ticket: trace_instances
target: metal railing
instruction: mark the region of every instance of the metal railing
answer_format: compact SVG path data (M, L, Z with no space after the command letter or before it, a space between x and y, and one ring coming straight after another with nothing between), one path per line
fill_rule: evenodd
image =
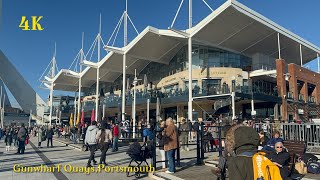
M261 130L265 132L270 138L275 130L276 130L280 132L280 137L284 139L285 140L290 140L303 141L307 144L307 149L312 151L313 148L319 148L320 146L320 124L306 124L286 123L256 123L254 126L257 132L261 131Z

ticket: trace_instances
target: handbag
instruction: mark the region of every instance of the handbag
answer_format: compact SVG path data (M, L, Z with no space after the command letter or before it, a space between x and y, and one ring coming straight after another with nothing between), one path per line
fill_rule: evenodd
M29 140L29 139L28 135L25 140L25 145L27 145Z
M298 162L295 163L295 168L298 172L300 174L307 174L307 167L306 167L304 162L302 161Z

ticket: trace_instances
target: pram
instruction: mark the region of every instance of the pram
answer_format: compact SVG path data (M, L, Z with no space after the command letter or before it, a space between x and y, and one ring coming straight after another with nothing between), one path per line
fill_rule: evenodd
M138 167L139 171L141 166L141 165L144 161L148 167L149 165L146 159L152 158L152 142L150 141L145 143L141 146L139 142L135 142L129 146L129 149L127 150L127 154L130 156L131 160L128 166L128 167L132 167L132 169L137 169L134 167ZM140 171L134 173L136 178L140 177ZM137 165L135 166L131 165L134 161ZM128 178L130 173L130 172L126 172L127 176Z

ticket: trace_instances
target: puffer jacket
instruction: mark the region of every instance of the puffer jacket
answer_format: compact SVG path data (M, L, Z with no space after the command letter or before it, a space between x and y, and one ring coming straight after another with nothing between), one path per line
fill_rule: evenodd
M97 144L96 135L98 131L98 130L97 126L94 125L93 127L92 125L88 127L85 138L85 144L93 145Z
M265 157L266 154L262 152L261 153L257 153L253 156L252 161L253 159L254 175L254 179L260 178L263 177L264 179L265 180L282 180L281 174L279 169L277 165L275 165L272 161Z
M229 174L229 178L233 180L254 180L254 174L252 156L257 152L257 148L259 143L259 137L257 132L252 128L240 125L235 125L230 128L227 133L226 138L226 142L227 162Z

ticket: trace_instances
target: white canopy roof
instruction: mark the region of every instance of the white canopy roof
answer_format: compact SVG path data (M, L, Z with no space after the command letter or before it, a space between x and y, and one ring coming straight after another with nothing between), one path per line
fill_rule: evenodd
M303 62L304 64L316 58L318 52L320 54L320 49L316 46L275 23L236 1L228 1L221 6L192 28L185 31L187 36L191 36L194 42L212 46L249 56L251 56L256 53L261 53L278 59L278 47L277 34L280 33L281 58L285 59L288 63L293 63L300 64L300 43L302 47ZM149 26L142 31L136 38L125 47L121 48L105 47L106 49L111 51L97 64L100 70L100 81L109 82L114 82L122 73L123 54L126 54L127 74L134 74L134 68L139 73L151 62L155 62L168 64L172 58L187 42L186 36L173 30L161 30ZM68 90L77 84L79 78L71 77L67 77L66 73L59 73L55 81L56 84L61 83L62 86L57 85L54 89L64 90ZM96 81L96 68L92 67L88 67L81 73L83 86L92 86ZM61 82L56 83L59 79Z

